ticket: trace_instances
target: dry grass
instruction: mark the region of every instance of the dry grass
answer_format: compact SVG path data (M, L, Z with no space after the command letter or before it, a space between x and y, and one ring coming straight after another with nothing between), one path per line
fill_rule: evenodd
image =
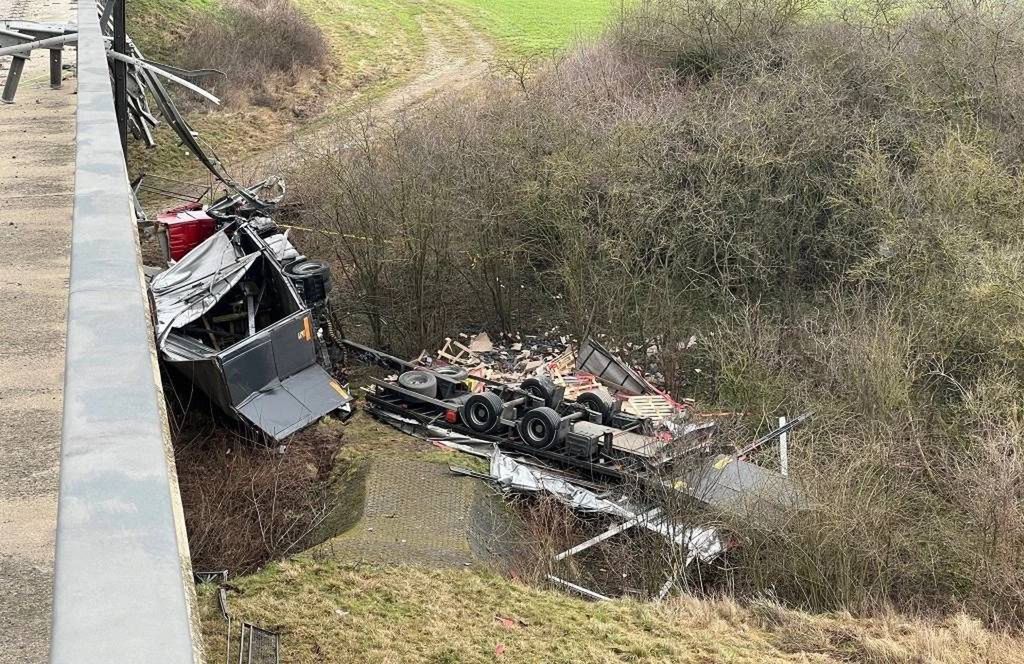
M963 662L1011 663L1024 660L1024 642L983 629L977 622L960 615L941 623L910 621L895 616L863 621L846 615L810 615L786 609L765 599L745 607L731 600L680 598L657 606L621 600L595 604L477 571L431 571L413 568L353 567L301 559L273 565L256 575L234 580L229 602L233 615L282 631L282 661L291 664L345 661L404 662L490 662L500 659L516 662L733 662L737 664L768 662L861 662L953 664ZM219 657L225 627L216 610L213 589L208 586L199 590L204 632L211 660Z
M205 83L230 104L240 105L246 102L260 106L279 107L284 98L275 97L275 90L293 87L308 74L305 70L321 70L328 64L329 44L319 27L290 0L227 0L217 13L194 26L189 38L189 47L181 50L181 60L185 67L197 69L210 68L223 72L223 77L213 77Z

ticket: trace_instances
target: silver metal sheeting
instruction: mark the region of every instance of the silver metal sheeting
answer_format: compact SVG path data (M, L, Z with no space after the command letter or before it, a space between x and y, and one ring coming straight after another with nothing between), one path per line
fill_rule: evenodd
M645 512L630 505L611 501L600 497L594 492L540 469L525 465L502 453L495 447L490 459L489 473L498 485L509 490L532 492L545 492L554 496L576 510L580 511L606 514L628 520L637 519ZM682 526L661 518L645 518L638 520L639 525L660 534L687 552L686 561L688 565L695 557L706 562L723 552L723 545L716 530L708 528Z

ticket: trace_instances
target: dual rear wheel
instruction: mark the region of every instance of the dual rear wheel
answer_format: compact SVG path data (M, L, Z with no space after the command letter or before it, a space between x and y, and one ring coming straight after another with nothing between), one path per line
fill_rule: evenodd
M528 411L519 421L517 427L521 439L529 446L538 450L547 450L559 444L564 438L561 416L551 407L541 406ZM504 406L500 397L492 392L482 392L470 396L461 407L462 422L469 428L478 433L491 433L500 427L500 418Z

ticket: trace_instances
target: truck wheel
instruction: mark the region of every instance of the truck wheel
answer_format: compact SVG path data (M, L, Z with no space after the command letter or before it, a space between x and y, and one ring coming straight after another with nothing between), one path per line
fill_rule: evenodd
M462 367L447 365L449 366L440 367L433 370L436 374L443 375L460 382L465 381L469 376L468 370Z
M398 381L399 385L405 389L430 398L435 398L437 393L437 379L432 375L423 371L412 370L402 373L399 377Z
M613 402L599 393L593 392L586 392L579 395L576 400L578 404L583 406L589 410L596 412L600 415L599 424L608 425L611 419L613 411Z
M462 406L462 420L472 430L479 433L488 433L497 427L503 406L501 398L493 392L482 392L470 396Z
M529 446L539 450L547 450L560 441L561 427L561 418L556 411L546 406L533 409L526 413L519 423L519 433L522 440Z
M533 377L522 382L521 389L531 395L542 400L545 407L552 408L555 406L554 401L556 389L554 384L549 377Z

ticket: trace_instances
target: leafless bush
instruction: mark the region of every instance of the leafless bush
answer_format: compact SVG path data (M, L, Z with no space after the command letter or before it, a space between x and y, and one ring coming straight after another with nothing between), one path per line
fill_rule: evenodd
M329 46L319 27L290 0L229 0L208 20L195 25L180 53L183 66L198 69L217 69L225 75L209 78L203 83L230 102L247 99L258 105L278 106L277 91L288 88L302 68L319 69L326 65L329 55Z
M330 490L331 475L341 434L319 425L291 437L284 453L234 434L196 411L181 416L185 426L176 435L175 458L193 565L196 570L228 570L232 575L250 572L269 561L281 558L311 545L335 507L335 499Z

